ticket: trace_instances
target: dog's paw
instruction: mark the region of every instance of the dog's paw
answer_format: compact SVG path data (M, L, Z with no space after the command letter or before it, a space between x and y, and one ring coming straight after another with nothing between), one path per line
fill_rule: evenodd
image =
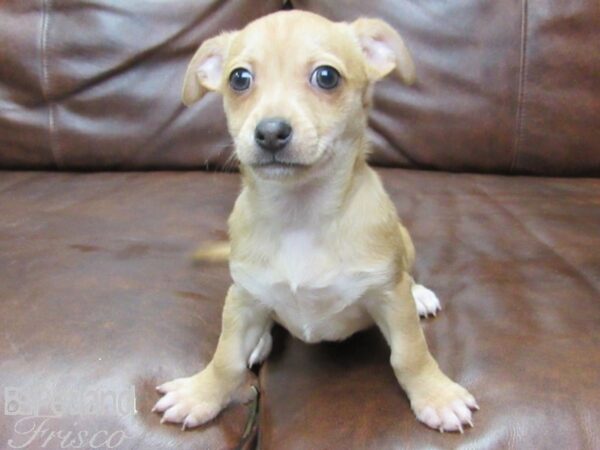
M479 410L476 400L468 391L461 386L449 380L445 380L444 382L440 382L436 387L430 388L426 396L421 399L416 399L411 402L414 413L415 412L417 419L429 427L437 430L441 432L452 431L464 432L464 426L468 425L473 428L472 410Z
M415 302L419 316L423 317L427 317L430 315L436 316L441 309L440 301L434 292L422 285L418 284L414 284L411 289Z
M182 430L195 427L207 422L216 417L227 404L229 399L221 393L218 385L211 380L202 372L190 377L176 379L158 386L157 391L163 395L155 405L152 411L162 413L161 423L182 423Z

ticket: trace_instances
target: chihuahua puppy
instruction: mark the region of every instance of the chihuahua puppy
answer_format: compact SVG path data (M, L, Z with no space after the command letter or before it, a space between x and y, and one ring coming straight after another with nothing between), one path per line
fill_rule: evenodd
M260 18L239 31L223 33L204 42L191 60L185 76L182 97L188 107L210 90L221 93L244 184L229 220L230 246L229 263L233 283L226 296L220 338L212 361L198 374L165 383L156 389L164 395L153 409L163 414L162 421L181 423L184 429L198 426L214 418L231 401L244 399L241 391L248 367L265 359L271 347L270 329L274 320L306 343L343 339L376 323L391 348L391 365L401 386L406 392L418 420L439 431L462 431L465 424L472 425L472 409L479 409L473 395L443 374L428 349L417 315L435 313L440 306L433 292L415 283L410 274L415 252L407 230L399 223L395 207L387 195L377 174L365 163L369 148L366 136L367 118L373 83L394 71L407 83L414 81L415 71L409 52L394 29L381 20L362 18L352 23L335 23L309 12L283 11Z

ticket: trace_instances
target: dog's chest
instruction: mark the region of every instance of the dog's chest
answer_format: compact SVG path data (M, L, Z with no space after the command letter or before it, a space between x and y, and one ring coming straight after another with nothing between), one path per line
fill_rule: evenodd
M311 342L342 339L369 324L370 320L359 301L368 289L381 282L386 275L383 270L358 268L354 267L326 245L319 243L313 234L303 231L288 232L282 237L276 251L270 256L268 264L259 266L233 262L231 266L233 279L259 300L274 311L277 320L283 324L293 334L304 341Z

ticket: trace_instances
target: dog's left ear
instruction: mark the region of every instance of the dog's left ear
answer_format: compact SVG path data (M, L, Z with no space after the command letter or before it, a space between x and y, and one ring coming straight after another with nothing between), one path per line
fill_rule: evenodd
M221 88L223 65L231 40L236 32L226 32L204 41L194 55L188 66L185 74L182 92L182 102L187 106L189 106L202 98L207 91L217 91Z
M367 70L367 75L372 83L388 75L391 71L395 69L405 83L411 85L415 80L415 67L411 56L402 39L395 29L382 20L367 18L361 18L350 24L359 41L366 62Z

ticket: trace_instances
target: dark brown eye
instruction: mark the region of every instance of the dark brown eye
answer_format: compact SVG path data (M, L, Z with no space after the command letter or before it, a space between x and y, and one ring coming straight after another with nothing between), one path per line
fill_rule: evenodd
M252 82L253 78L252 73L246 69L242 68L237 68L232 71L230 75L229 80L230 87L234 90L239 92L247 90L250 86Z
M338 71L334 68L330 66L319 66L312 72L310 80L311 84L325 90L331 90L338 86L340 79L340 75Z

